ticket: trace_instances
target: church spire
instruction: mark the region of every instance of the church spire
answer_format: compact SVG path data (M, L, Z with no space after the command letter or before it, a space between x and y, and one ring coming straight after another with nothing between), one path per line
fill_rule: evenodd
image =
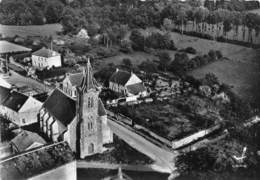
M90 89L95 88L94 83L92 68L90 62L89 57L87 61L87 66L84 68L83 73L83 78L81 86L83 91L88 91Z

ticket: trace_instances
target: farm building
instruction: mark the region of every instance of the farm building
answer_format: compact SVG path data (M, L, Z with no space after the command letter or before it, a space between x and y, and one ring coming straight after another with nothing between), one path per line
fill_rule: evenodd
M42 103L34 98L30 96L27 96L18 92L14 91L10 91L4 90L1 86L1 96L0 113L8 119L15 124L19 126L23 126L38 122L37 121L37 115L42 105Z
M123 71L118 69L116 69L116 70L112 75L109 80L109 88L113 91L117 93L122 96L128 96L126 97L133 96L139 97L142 96L147 96L147 91L141 79L136 75L132 72Z
M61 67L61 56L58 52L48 49L44 47L43 48L33 53L32 54L32 66L33 66L38 69L50 68L55 67Z
M10 145L13 153L16 153L26 151L43 145L46 144L46 141L40 136L36 133L30 132L31 131L22 130L17 136L11 140Z

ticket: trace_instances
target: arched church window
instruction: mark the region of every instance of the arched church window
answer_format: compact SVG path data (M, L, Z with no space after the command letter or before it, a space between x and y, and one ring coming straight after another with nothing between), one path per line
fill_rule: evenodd
M88 153L90 154L94 153L94 144L92 143L90 143L88 147Z
M91 106L91 99L92 98L88 97L88 108L92 107Z
M95 106L94 105L94 99L95 98L91 97L91 107Z

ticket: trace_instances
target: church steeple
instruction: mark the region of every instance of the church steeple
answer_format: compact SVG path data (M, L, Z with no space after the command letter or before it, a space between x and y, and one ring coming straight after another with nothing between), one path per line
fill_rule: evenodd
M83 79L81 85L82 91L84 92L85 90L85 92L91 89L95 88L93 74L92 68L88 57L87 64L87 65L83 71Z

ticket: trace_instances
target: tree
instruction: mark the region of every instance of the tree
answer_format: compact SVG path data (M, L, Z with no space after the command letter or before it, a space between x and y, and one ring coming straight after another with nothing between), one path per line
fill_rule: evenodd
M171 58L168 52L160 52L159 54L158 52L159 62L159 69L163 69L161 70L166 71L167 67L168 67L169 63L171 60Z
M156 64L148 60L147 61L143 61L139 66L140 69L148 73L157 73L158 70Z
M207 73L202 81L202 84L207 85L211 87L216 84L219 84L219 81L216 75L212 73Z
M188 55L185 53L176 53L175 56L174 60L171 62L170 66L170 70L174 73L178 75L182 75L185 74L185 73L188 69L189 64L188 66L189 59Z
M131 69L133 65L132 64L131 60L127 58L123 58L125 59L122 59L122 65L124 65L126 67Z
M61 19L64 6L60 1L56 0L51 0L53 1L49 2L45 9L45 12L44 13L48 23L56 23L60 21Z
M139 30L133 30L130 36L130 40L132 41L132 45L133 49L139 51L143 51L145 46L145 38L141 33Z

